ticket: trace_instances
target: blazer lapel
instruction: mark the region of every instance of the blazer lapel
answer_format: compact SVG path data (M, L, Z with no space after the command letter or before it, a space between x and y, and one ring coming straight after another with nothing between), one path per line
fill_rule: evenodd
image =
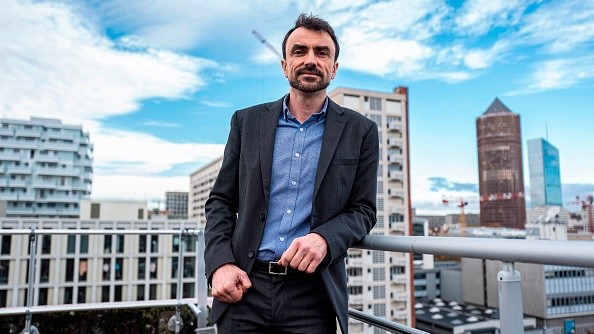
M260 117L259 136L260 141L259 146L260 165L265 197L265 203L268 203L270 187L272 163L275 138L275 134L283 104L284 97L277 101L268 104L267 109L262 112Z
M335 103L329 99L322 145L316 173L316 177L313 195L313 199L315 200L318 191L333 156L346 123L343 110Z

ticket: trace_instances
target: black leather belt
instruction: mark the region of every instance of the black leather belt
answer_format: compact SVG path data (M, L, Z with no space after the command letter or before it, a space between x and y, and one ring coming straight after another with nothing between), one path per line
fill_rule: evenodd
M307 275L307 273L289 267L285 267L280 265L276 262L267 262L255 261L253 267L254 270L258 270L259 272L263 272L271 275L284 276L300 276Z

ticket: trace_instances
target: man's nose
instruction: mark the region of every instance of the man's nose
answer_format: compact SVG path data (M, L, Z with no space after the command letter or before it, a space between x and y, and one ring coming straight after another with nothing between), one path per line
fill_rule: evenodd
M315 65L316 63L316 57L314 52L313 51L309 51L311 52L308 52L305 58L305 65Z

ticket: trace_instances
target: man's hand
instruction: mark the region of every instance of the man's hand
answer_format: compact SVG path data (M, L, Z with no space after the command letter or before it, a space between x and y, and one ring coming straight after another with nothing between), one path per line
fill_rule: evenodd
M241 300L246 291L252 286L251 281L250 281L246 272L242 270L234 264L225 264L217 269L213 274L212 279L212 296L225 303L233 303Z
M313 273L321 262L323 261L328 251L328 247L325 239L320 235L316 233L310 233L304 236L294 239L290 246L282 255L278 263L283 266L288 266L295 269L309 273Z

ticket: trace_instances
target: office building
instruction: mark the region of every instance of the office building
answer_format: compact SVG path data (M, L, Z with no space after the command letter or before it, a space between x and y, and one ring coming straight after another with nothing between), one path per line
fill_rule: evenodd
M78 218L80 210L79 205L80 200L91 195L93 148L88 133L84 132L81 126L62 124L60 120L33 117L29 120L0 119L0 201L5 203L1 206L4 217L33 217Z
M408 91L407 87L396 87L392 93L388 93L346 88L338 88L328 93L329 97L342 106L355 110L376 122L379 130L380 152L377 183L377 224L370 234L399 236L411 235L410 185L409 180ZM414 302L412 278L412 256L408 254L366 250L350 249L348 253L347 265L349 297L350 307L393 321L414 326L414 322L412 306ZM380 330L350 319L349 328L352 333L376 333Z
M531 207L546 206L562 206L562 195L560 175L560 169L559 150L547 141L541 138L528 140L528 157L530 181Z
M520 124L520 115L511 112L499 99L495 99L486 111L476 119L477 139L478 149L480 208L480 225L487 227L503 227L523 229L526 219L526 213L523 178L522 155L522 146Z
M178 259L181 244L179 234L118 234L118 231L133 230L177 230L187 228L203 228L198 223L189 221L170 221L124 220L115 217L107 220L41 219L0 219L2 229L30 229L34 227L38 230L56 229L67 230L112 230L113 234L69 235L39 235L36 262L37 266L34 281L34 306L49 305L105 303L124 301L141 301L177 299ZM15 235L5 234L0 239L0 308L21 307L26 305L29 253L29 235ZM198 296L197 278L205 273L197 268L203 256L198 250L194 236L186 236L183 243L182 289L183 299Z
M178 191L176 192L165 192L165 210L169 219L188 219L188 192L182 192Z
M202 224L206 224L205 208L205 204L210 192L213 187L221 167L223 159L222 155L205 166L198 169L190 175L190 190L188 200L189 206L188 217L192 220L196 220Z

